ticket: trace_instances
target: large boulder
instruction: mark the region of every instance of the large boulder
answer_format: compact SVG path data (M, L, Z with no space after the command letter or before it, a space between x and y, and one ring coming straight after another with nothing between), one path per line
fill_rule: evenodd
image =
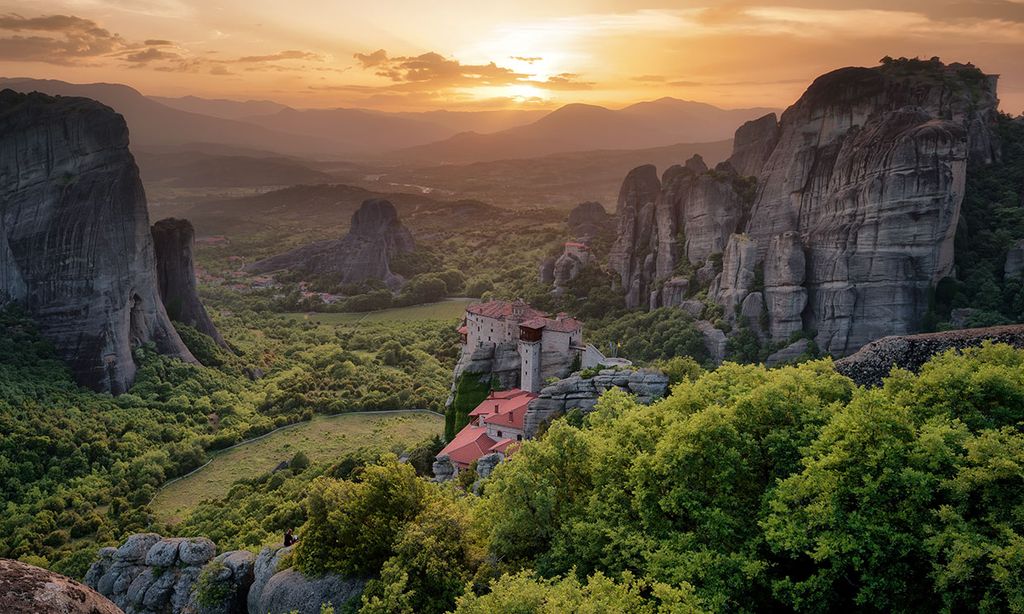
M160 299L146 201L137 166L128 147L128 131L123 117L104 105L89 99L28 94L0 91L0 236L0 307L10 302L21 303L80 383L102 392L123 393L133 383L136 371L133 349L151 342L158 352L191 362L196 362L177 334Z
M633 308L641 306L641 296L645 300L649 294L649 284L653 281L654 271L653 260L646 257L651 253L652 241L656 241L654 213L661 187L656 168L652 164L634 168L625 178L620 190L616 212L618 223L617 237L609 255L609 266L617 274L626 293L626 307Z
M91 588L71 579L53 572L16 561L0 558L0 612L7 614L122 614L122 610L105 597Z
M886 337L869 343L853 354L835 362L835 369L861 386L878 386L894 367L917 371L933 356L951 349L961 350L965 348L978 346L987 341L1008 344L1018 348L1024 348L1024 325L1011 325L984 328L966 329L923 334Z
M281 569L281 561L294 547L284 548L264 548L257 557L254 566L254 581L248 595L248 610L250 614L276 614L296 612L300 614L319 614L323 605L333 606L336 611L342 611L348 603L360 599L367 580L330 574L311 579L293 568Z

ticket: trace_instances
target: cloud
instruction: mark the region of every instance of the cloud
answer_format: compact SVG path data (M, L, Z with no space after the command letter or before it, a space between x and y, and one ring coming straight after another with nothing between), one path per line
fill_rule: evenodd
M632 77L631 80L634 81L648 83L662 83L667 81L668 77L661 75L639 75L641 76Z
M292 50L286 50L274 54L254 56L245 56L233 61L240 63L254 63L271 62L285 60L307 60L319 62L325 61L322 55L310 51Z
M181 56L176 53L161 50L154 47L149 47L145 49L129 53L121 56L122 59L131 63L139 65L144 65L154 61L169 60L180 60Z
M543 58L534 56L510 56L510 60L511 59L530 64L543 60Z
M391 80L391 85L375 87L379 91L431 91L478 87L497 87L511 85L524 85L551 90L584 90L593 88L594 83L580 80L580 75L567 72L540 79L535 75L500 66L493 62L482 64L464 64L455 59L447 58L436 52L428 52L420 55L390 57L385 50L380 49L371 53L358 53L353 55L363 69L373 70L375 75ZM521 61L538 61L542 58L514 57Z
M578 79L580 75L573 73L562 73L550 77L545 81L539 82L535 85L548 89L557 90L583 90L592 89L595 83L579 81Z
M166 46L174 44L170 40L156 39L149 39L144 41L144 44L148 46Z
M71 15L50 15L27 18L13 14L0 15L0 31L14 34L0 35L0 60L32 61L63 65L68 65L118 52L132 46L121 37L99 26L95 21Z

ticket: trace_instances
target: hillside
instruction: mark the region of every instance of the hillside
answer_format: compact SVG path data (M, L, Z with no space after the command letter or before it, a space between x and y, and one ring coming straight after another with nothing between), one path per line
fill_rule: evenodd
M638 104L617 110L586 104L568 104L530 124L491 134L465 132L439 142L395 152L402 159L452 163L518 158L528 158L569 151L638 149L658 147L684 142L689 143L718 141L730 138L737 125L773 111L761 108L726 110L701 103L668 98Z

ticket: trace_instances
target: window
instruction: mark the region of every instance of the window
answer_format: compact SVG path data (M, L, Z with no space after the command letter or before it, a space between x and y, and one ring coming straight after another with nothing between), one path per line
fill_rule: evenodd
M497 433L497 437L502 437L502 431L498 430Z
M521 434L517 434L517 441L522 441L522 436Z

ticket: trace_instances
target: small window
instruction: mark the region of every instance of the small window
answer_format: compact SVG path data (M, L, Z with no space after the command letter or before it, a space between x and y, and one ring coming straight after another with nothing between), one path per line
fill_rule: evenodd
M517 434L517 441L522 441L522 436L521 434Z
M500 437L502 437L502 431L498 430L497 432L497 436Z

